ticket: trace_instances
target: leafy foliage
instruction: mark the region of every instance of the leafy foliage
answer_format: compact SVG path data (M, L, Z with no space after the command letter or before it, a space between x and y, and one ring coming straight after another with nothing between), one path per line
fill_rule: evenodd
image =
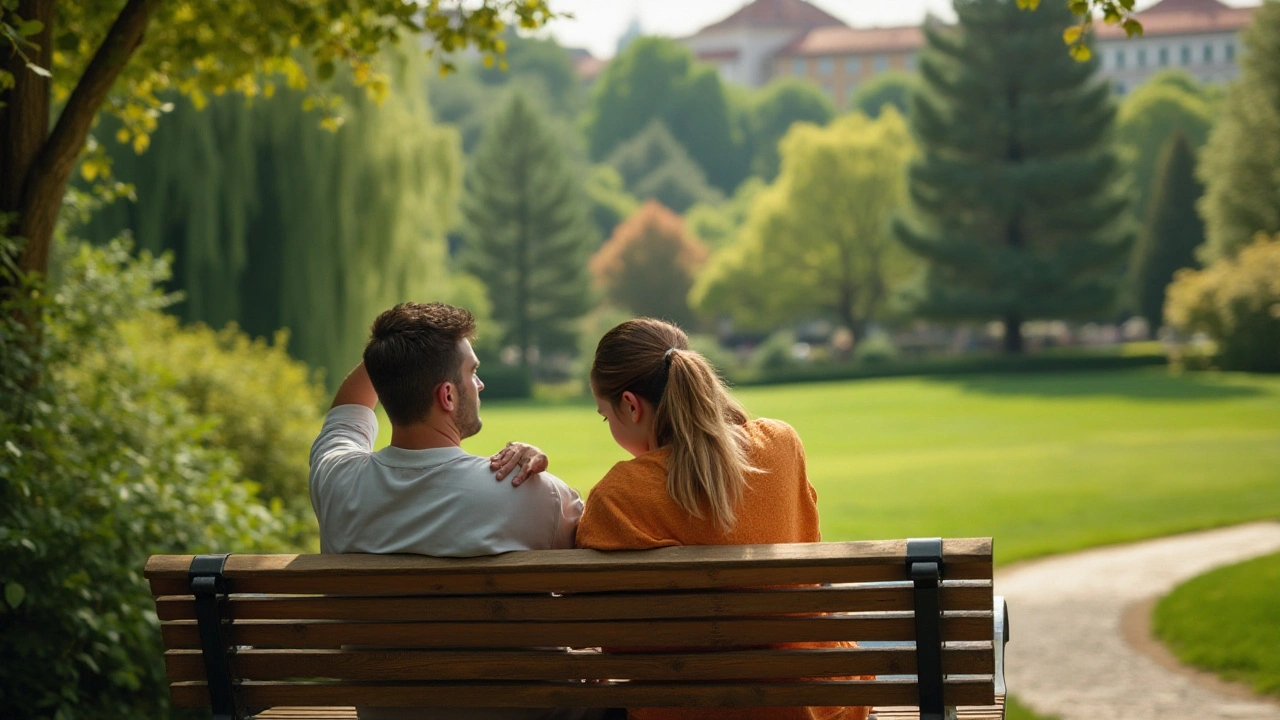
M1204 240L1204 225L1195 209L1195 203L1204 191L1194 175L1196 158L1185 135L1178 131L1167 142L1159 163L1155 193L1146 214L1146 218L1134 250L1132 266L1132 288L1138 310L1153 330L1162 325L1166 289L1177 270L1196 266L1195 250Z
M575 347L574 321L586 313L591 301L586 255L597 243L585 194L543 116L531 100L518 90L510 93L478 146L469 173L462 207L465 220L461 265L485 283L495 318L502 326L501 344L519 348L523 366L531 364L535 347L543 352Z
M1241 34L1245 48L1240 60L1240 77L1227 91L1220 117L1212 129L1199 171L1207 190L1199 207L1206 223L1207 240L1200 259L1206 263L1233 255L1259 232L1270 233L1280 232L1280 121L1280 3L1268 2L1255 9L1251 25Z
M896 225L902 242L929 262L923 311L940 318L1002 319L1007 353L1022 352L1021 323L1032 318L1085 317L1110 311L1121 280L1119 264L1131 247L1132 233L1126 219L1130 200L1119 185L1119 162L1109 140L1114 117L1108 86L1093 79L1097 62L1073 62L1052 40L1071 19L1064 6L1050 5L1028 14L1001 0L970 0L957 4L958 25L952 29L925 28L928 43L919 63L924 85L913 104L912 126L924 152L909 173L913 212Z
M685 213L685 220L690 231L712 250L717 250L731 243L737 236L757 198L768 185L758 177L752 176L742 183L735 191L734 195L723 203L700 202Z
M696 63L691 53L672 39L643 37L635 41L606 67L596 84L586 122L590 157L597 161L607 158L620 145L638 134L655 119L661 120L704 172L710 184L726 192L734 189L747 173L726 91L715 68Z
M633 138L617 147L606 161L617 170L623 181L635 196L642 200L654 199L681 214L697 202L717 202L722 198L715 189L709 186L701 169L690 157L683 146L675 139L662 121L655 119Z
M1164 315L1170 324L1185 332L1204 332L1217 343L1217 363L1224 369L1264 372L1280 372L1280 236L1273 238L1259 236L1253 243L1240 249L1235 257L1223 257L1202 270L1181 270L1168 289Z
M602 239L607 239L621 222L634 213L639 206L639 202L627 191L621 176L615 168L607 164L598 164L591 167L584 185L584 189L591 206L591 216Z
M1157 177L1157 166L1166 145L1177 132L1183 134L1193 152L1199 152L1206 142L1215 112L1205 88L1184 72L1170 70L1161 72L1137 88L1122 101L1117 117L1115 137L1135 186L1134 207L1143 214L1149 206Z
M832 316L860 335L867 321L880 313L891 287L913 272L914 260L896 243L889 222L906 201L905 170L915 150L903 118L891 109L874 121L859 114L842 117L825 128L806 124L794 125L782 143L782 172L776 182L753 199L746 223L736 238L715 256L693 291L694 304L702 310L729 315L744 326L759 328L822 314Z
M824 127L835 117L835 110L827 96L813 84L793 78L772 82L756 94L749 110L748 123L749 142L753 149L751 169L753 174L769 182L776 177L780 168L779 143L795 122L807 122Z
M142 569L148 554L220 551L277 551L289 547L282 517L258 502L253 484L238 481L241 467L234 453L218 446L213 428L134 346L120 339L119 324L145 321L169 300L154 288L167 274L167 264L145 253L135 262L122 242L97 249L82 247L68 260L63 278L46 293L42 278L15 275L15 246L5 240L0 259L13 289L0 299L0 581L7 597L0 604L0 703L13 718L55 717L164 716L169 699L159 647L159 630ZM36 342L22 320L32 303L42 305L42 341ZM35 373L43 382L28 382Z
M707 259L707 250L697 239L688 233L682 219L656 201L648 201L636 213L617 228L610 239L591 259L590 268L598 284L612 303L637 315L663 318L687 327L692 325L694 319L689 308L688 295L698 271Z
M873 118L878 117L884 106L891 105L903 116L909 115L908 98L920 83L917 75L901 71L892 70L879 74L859 87L850 100L850 110L859 111Z
M236 95L214 98L202 112L178 97L175 110L154 135L152 151L139 156L125 146L114 146L111 156L117 175L137 188L137 201L108 204L90 220L84 234L101 244L127 228L145 250L173 253L176 273L170 286L184 293L185 301L174 309L186 321L221 327L233 321L255 336L270 337L281 327L292 328L291 351L337 381L357 362L370 320L386 307L403 300L457 299L460 282L447 274L445 231L455 220L462 165L454 131L433 124L421 88L422 60L401 55L384 58L395 89L380 106L363 96L348 72L340 73L329 86L347 99L348 125L338 134L317 127L315 114L304 111L302 94L288 89L249 104Z

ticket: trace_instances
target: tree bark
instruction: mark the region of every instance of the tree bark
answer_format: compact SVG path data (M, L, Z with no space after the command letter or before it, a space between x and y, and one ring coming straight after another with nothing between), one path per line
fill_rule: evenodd
M1022 318L1018 312L1009 312L1003 319L1004 327L1003 350L1006 355L1021 355L1024 351L1024 345L1022 331Z
M19 263L21 270L42 275L47 273L51 240L68 181L87 138L92 123L113 85L142 41L147 26L161 0L129 0L118 16L73 90L52 132L42 144L24 172L6 164L2 171L6 182L20 185L21 193L17 208L18 213L17 236L27 239ZM43 85L43 116L35 118L39 108L16 104L7 108L19 123L34 123L41 120L47 128L49 87L46 80ZM49 47L52 0L31 0L34 5L48 4L50 15L42 50Z
M47 138L50 121L50 80L26 68L26 59L7 48L0 55L0 67L14 75L15 85L1 98L6 106L0 109L0 213L20 213L24 182L36 157ZM52 59L51 45L53 0L21 0L16 15L24 20L38 20L44 23L43 31L28 39L40 47L23 50L34 64L48 69ZM3 229L6 234L17 234L17 221L6 224Z

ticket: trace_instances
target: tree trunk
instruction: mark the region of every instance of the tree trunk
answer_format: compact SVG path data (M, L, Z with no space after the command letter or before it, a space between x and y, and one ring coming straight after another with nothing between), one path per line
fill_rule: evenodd
M31 167L47 138L50 121L50 80L26 68L26 59L7 48L0 55L0 67L14 75L15 84L2 98L5 104L0 110L0 213L15 214L21 212L24 184ZM16 15L25 20L38 20L45 24L43 30L30 39L39 49L23 49L32 62L48 70L51 63L52 0L21 0ZM17 217L3 228L6 234L18 234Z
M1003 351L1007 355L1021 355L1024 351L1024 347L1022 331L1022 319L1019 313L1011 312L1006 314L1003 320L1004 326Z
M161 0L129 0L118 16L77 83L60 115L52 133L47 133L49 121L49 82L24 67L16 73L17 83L4 115L4 155L0 171L0 210L18 212L16 234L27 240L18 263L22 271L47 275L50 245L64 193L94 119L113 85L140 44L150 19ZM23 0L20 11L25 20L27 12L44 13L45 28L37 39L41 46L39 64L47 68L51 57L52 0ZM25 83L31 84L21 96L16 91Z

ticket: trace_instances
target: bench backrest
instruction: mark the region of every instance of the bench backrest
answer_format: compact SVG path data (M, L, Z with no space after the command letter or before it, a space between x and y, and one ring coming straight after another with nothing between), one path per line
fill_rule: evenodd
M328 705L411 707L549 707L922 705L917 676L942 680L946 705L990 705L995 695L997 642L993 641L992 546L990 538L944 540L930 591L928 545L915 542L908 560L908 541L685 547L632 552L536 551L473 559L443 559L398 555L260 555L202 556L193 578L193 556L152 556L145 569L157 602L174 705L249 708ZM563 647L616 649L606 653L564 652ZM872 643L856 648L830 645L841 641Z

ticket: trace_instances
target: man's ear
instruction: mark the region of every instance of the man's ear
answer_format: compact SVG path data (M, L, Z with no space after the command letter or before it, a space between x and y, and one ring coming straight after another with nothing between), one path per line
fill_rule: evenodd
M444 382L437 386L434 393L436 402L447 412L455 412L457 404L457 392L452 382Z
M630 391L624 391L620 400L619 408L632 423L637 423L641 420L644 408L638 396Z

